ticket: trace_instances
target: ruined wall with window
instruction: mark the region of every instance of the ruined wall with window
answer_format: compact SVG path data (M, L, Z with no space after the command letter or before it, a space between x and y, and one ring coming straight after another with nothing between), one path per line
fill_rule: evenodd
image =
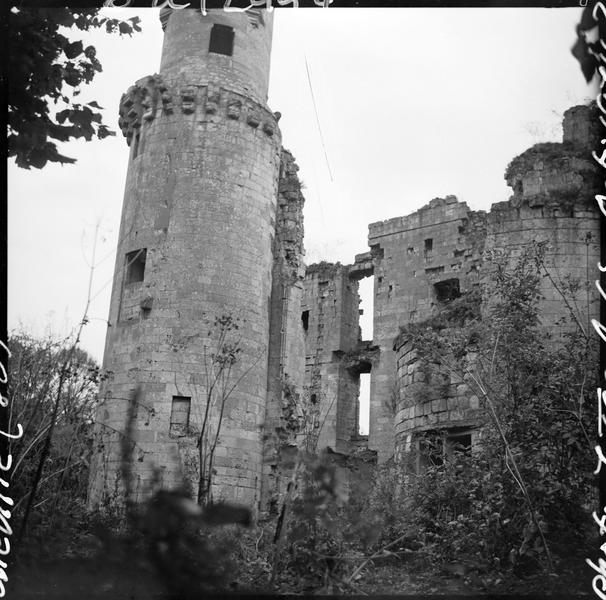
M399 359L393 341L401 326L426 319L440 310L442 306L479 282L479 270L485 236L485 213L471 211L464 202L459 202L453 195L445 198L437 198L411 215L371 224L369 228L369 244L372 250L375 280L374 342L380 349L379 359L371 377L370 429L369 438L370 447L378 450L380 459L385 460L394 453L394 442L403 419L402 407L393 404L399 402L399 373L408 359Z
M592 108L576 106L565 113L563 142L536 145L513 160L504 175L514 192L509 201L493 205L489 213L471 211L452 197L435 200L409 217L370 225L370 246L380 244L384 254L375 264L375 272L383 279L377 292L376 331L384 333L380 366L387 370L392 359L397 377L397 403L394 422L395 457L400 459L409 452L425 455L420 461L435 460L449 450L449 440L465 436L471 446L477 443L482 423L487 418L477 394L467 379L447 368L448 355L439 363L427 358L430 352L420 352L412 332L415 325L431 329L438 317L441 339L455 339L464 324L452 319L464 302L467 317L475 295L481 302L472 318L480 319L489 303L488 278L497 263L511 269L524 251L531 248L540 282L539 312L546 336L555 342L573 329L590 330L589 319L598 315L599 297L590 280L594 267L599 261L599 214L593 199L599 185L597 169L590 158ZM469 370L473 371L477 353L472 339L466 341L462 357ZM396 325L399 329L390 354L388 334ZM370 444L381 444L381 439L371 437ZM375 383L374 390L381 390L381 381Z
M338 452L349 452L351 439L355 435L356 417L356 403L359 391L359 383L342 359L344 354L355 351L360 341L359 322L359 298L357 281L349 279L349 268L338 263L318 263L307 268L304 285L301 320L305 338L305 393L318 405L319 419L317 426L319 430L318 447L323 448L327 446Z
M451 436L469 436L469 446L477 442L480 427L485 417L477 393L441 365L420 357L408 327L446 318L458 303L472 305L478 319L486 312L489 301L484 287L497 263L511 269L526 248L532 247L540 280L539 309L543 326L554 342L576 327L586 333L599 308L599 295L589 281L599 258L599 215L593 198L599 187L598 172L590 153L595 137L596 108L579 106L565 111L562 143L537 144L511 161L504 176L514 192L509 201L494 204L489 212L473 210L453 196L434 199L414 213L369 225L369 252L358 255L350 266L323 264L311 266L306 277L302 320L306 335L306 383L336 403L327 421L325 444L348 452L347 436L336 432L355 430L354 415L360 373L371 373L370 414L369 448L378 452L379 462L419 449L426 437L435 437L446 453ZM356 319L354 283L373 274L374 278L374 340L357 340L354 333ZM454 320L448 323L442 335L457 336L461 325ZM471 370L474 362L474 346L471 340L464 352ZM344 318L348 324L349 336L342 336Z

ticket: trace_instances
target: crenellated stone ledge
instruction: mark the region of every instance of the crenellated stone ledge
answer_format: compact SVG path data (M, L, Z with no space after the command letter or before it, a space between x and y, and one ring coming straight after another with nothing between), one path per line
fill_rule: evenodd
M278 131L278 123L281 113L273 113L268 109L252 100L247 96L231 90L210 84L205 86L191 85L179 85L172 89L167 86L160 75L156 74L141 79L128 89L121 99L119 110L119 126L129 145L143 125L163 115L171 115L178 110L184 115L191 115L197 112L204 116L209 115L225 116L229 120L242 121L252 128L261 130L269 137L273 137Z

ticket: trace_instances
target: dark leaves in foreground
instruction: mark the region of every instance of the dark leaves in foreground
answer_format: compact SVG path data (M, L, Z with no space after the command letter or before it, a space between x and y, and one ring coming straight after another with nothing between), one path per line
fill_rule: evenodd
M235 572L234 565L230 565L228 548L222 549L220 543L213 539L209 528L221 525L238 524L248 526L251 522L251 514L248 508L222 503L202 507L181 491L158 491L149 502L143 518L142 527L148 548L149 557L158 574L167 587L169 592L177 594L181 597L195 597L201 593L223 586Z
M579 61L584 78L590 83L601 64L600 59L604 62L604 58L600 41L606 39L606 14L596 9L596 0L587 3L582 13L581 20L576 29L577 39L571 50L572 55Z
M115 134L102 124L102 114L91 109L101 109L97 102L79 103L73 99L80 94L82 85L89 84L102 68L93 46L85 46L82 41L68 39L63 28L87 32L92 29L105 28L107 32L128 35L140 31L138 16L125 21L103 17L99 14L100 8L48 8L12 8L9 14L8 47L12 60L7 60L8 98L8 137L9 157L15 157L17 165L22 168L42 168L49 162L74 163L75 159L62 154L55 143L81 138L88 141L96 137L100 139Z

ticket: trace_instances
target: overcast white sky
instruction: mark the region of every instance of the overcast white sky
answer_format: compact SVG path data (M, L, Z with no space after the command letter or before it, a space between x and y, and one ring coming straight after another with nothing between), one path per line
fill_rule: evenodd
M509 160L536 142L561 140L560 120L564 109L594 97L569 51L581 9L332 9L276 9L269 106L282 113L283 144L296 156L306 188L305 227L308 264L321 259L351 263L356 253L367 251L367 225L372 222L410 213L435 197L453 194L476 209L485 209L511 195L502 177ZM105 121L119 134L103 141L69 143L63 152L78 158L77 165L26 171L9 164L9 234L8 315L10 328L20 326L40 336L50 328L59 335L68 334L81 318L85 303L95 224L101 224L89 325L85 328L82 345L100 361L102 357L127 161L127 146L117 127L119 96L138 78L158 71L163 37L156 9L115 9L119 16L141 15L143 33L123 39L98 32L90 36L105 70L80 96L84 101L96 100L105 110ZM305 66L307 57L332 179L318 132Z

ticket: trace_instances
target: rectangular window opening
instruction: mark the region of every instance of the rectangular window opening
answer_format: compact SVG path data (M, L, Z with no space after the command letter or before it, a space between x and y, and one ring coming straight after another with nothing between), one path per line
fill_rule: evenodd
M455 278L445 280L434 284L435 295L438 302L448 302L457 298L460 297L460 286L459 279Z
M184 436L188 434L191 405L191 397L179 396L173 396L172 403L170 421L170 436Z
M303 329L306 333L307 332L309 328L309 310L302 311L301 318Z
M424 251L426 255L428 255L432 253L433 247L433 238L429 238L424 240Z
M457 455L470 455L472 451L472 432L468 430L464 431L443 430L441 431L427 431L419 435L417 439L417 474L421 474L427 470L430 466L442 466L446 460L455 459Z
M471 433L463 433L459 434L446 435L445 454L449 456L453 455L454 453L469 454L471 453L472 440Z
M360 280L358 291L361 311L359 321L361 340L373 340L374 333L373 328L374 300L374 275Z
M144 280L145 267L146 263L146 249L140 249L126 254L126 284L141 282Z
M369 435L370 402L370 373L360 373L359 378L359 390L358 413L357 417L358 425L357 433L362 436Z
M234 34L233 28L225 25L215 24L212 28L210 37L209 52L223 55L232 56L233 52Z

